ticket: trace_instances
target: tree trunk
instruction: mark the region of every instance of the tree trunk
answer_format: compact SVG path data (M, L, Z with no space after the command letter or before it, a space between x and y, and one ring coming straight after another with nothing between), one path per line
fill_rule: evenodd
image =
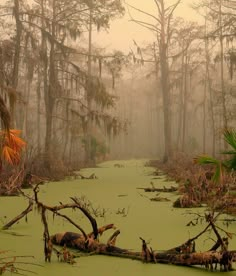
M206 113L207 97L207 73L206 71L206 76L204 82L204 87L203 104L203 140L202 148L204 155L206 152Z
M205 41L205 45L206 71L206 88L209 94L209 112L211 124L212 140L212 155L214 158L215 154L215 147L216 143L215 134L215 125L214 108L212 90L211 84L209 64L210 61L209 46L207 38ZM205 33L207 33L207 22L205 22Z
M165 12L164 3L162 0L161 5L162 10L161 17L161 31L159 47L160 55L160 63L161 79L162 93L163 99L164 121L164 154L163 161L166 163L171 156L171 144L172 146L171 139L171 117L170 108L171 110L170 103L170 93L169 76L168 53L168 40L167 35L165 31L166 23Z
M85 136L86 141L85 142L85 162L88 166L91 162L91 123L90 119L91 103L91 95L92 91L91 90L92 84L91 86L92 68L92 14L93 16L92 10L92 6L90 6L89 9L89 35L88 54L88 72L87 95L87 102L88 114L86 131Z
M140 252L136 252L114 246L115 242L111 243L112 237L108 240L107 244L101 243L94 239L90 236L85 239L84 235L76 233L70 232L65 233L59 233L51 236L51 240L53 244L73 248L80 251L90 253L88 252L93 252L97 254L133 259L138 260L145 262L156 263L170 264L188 266L193 266L198 265L205 266L205 268L210 270L217 269L217 264L219 264L221 270L227 271L232 270L232 263L235 259L236 251L229 251L219 252L215 251L199 252L188 252L189 249L186 246L184 252L184 247L187 243L184 244L179 247L172 249L156 253L150 248L148 248L146 242L141 238L140 238L143 242L142 246L142 250ZM114 233L116 237L121 232L116 230L116 234ZM178 252L178 249L182 250L180 249L183 245L182 251Z
M20 61L21 45L22 25L21 21L20 20L20 9L19 0L14 0L14 14L16 25L16 31L15 46L14 55L13 66L12 79L11 84L14 91L12 92L14 92L10 97L10 112L12 120L11 125L12 123L12 128L14 128L16 123L15 119L15 107L16 95L16 91L18 84L19 65Z
M69 142L69 115L70 101L67 99L65 103L65 113L66 121L65 134L65 138L63 150L63 159L66 160L67 155L67 149ZM65 88L66 92L66 96L68 99L70 95L69 84L69 76L70 75L66 74ZM72 87L70 87L70 88L72 92Z
M187 85L188 85L187 79L188 71L188 54L187 49L185 54L184 73L184 85L183 102L183 121L182 126L183 124L182 133L182 152L186 151L185 150L186 140L186 124L187 106L187 95L188 89Z
M46 125L45 146L45 169L46 167L49 171L51 170L52 148L52 126L53 120L52 116L55 103L55 90L56 82L55 61L55 35L56 37L55 28L56 6L55 0L53 0L52 5L53 13L51 39L50 45L49 68L49 83L47 89L44 89L45 93L44 98L45 96L46 118Z
M184 49L182 49L183 53L182 55L181 68L181 85L179 95L179 101L178 118L178 122L177 139L177 148L180 149L181 137L182 130L183 124L182 126L183 120L182 121L183 115L183 99L184 85L185 81L184 83L185 70L184 59L185 54Z
M41 116L40 112L41 102L41 84L42 82L40 66L39 65L38 72L38 80L36 92L37 92L37 124L36 128L37 134L37 151L39 155L41 152L41 138L40 140L41 134L40 128L41 124Z
M226 93L224 79L224 53L223 36L223 32L222 27L223 29L222 20L222 0L220 0L219 7L219 21L220 39L220 64L221 68L220 72L221 76L221 85L222 99L223 125L223 129L226 130L228 129L227 110L226 105ZM228 142L224 141L224 150L227 150L227 143Z

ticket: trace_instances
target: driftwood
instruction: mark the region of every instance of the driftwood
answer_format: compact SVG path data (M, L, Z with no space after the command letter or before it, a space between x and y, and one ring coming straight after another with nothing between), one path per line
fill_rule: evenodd
M91 218L91 216L80 207L79 208L88 218L92 224L93 232L86 235L72 232L58 233L50 237L53 244L73 248L83 252L127 258L139 260L145 262L156 263L171 264L189 266L201 265L210 270L217 269L217 264L221 271L228 271L232 270L232 263L236 261L236 251L228 251L228 238L222 238L219 233L215 224L216 217L210 214L205 216L206 221L208 224L204 230L196 236L190 239L181 245L171 249L157 252L147 245L146 241L140 237L142 242L141 251L137 252L115 246L117 237L120 233L120 230L116 230L106 243L99 242L100 233L97 226ZM208 252L195 252L195 242L198 238L209 230L211 228L217 237L217 241ZM111 227L101 227L106 230L114 228L113 223ZM79 203L75 198L73 201L79 205ZM230 233L225 232L229 237Z
M78 178L83 179L97 179L97 176L93 173L89 176L87 177L79 173L80 174L76 174Z
M152 185L152 187L142 188L138 188L136 189L144 190L146 192L168 192L166 193L176 192L178 190L177 187L171 186L170 188L166 188L164 185L163 188L157 188Z
M171 200L165 197L164 197L157 196L153 198L150 198L151 201L163 202L167 202L171 201Z
M110 242L113 236L117 237L120 232L118 229L108 240L107 244L101 243L95 240L86 241L82 235L77 233L69 232L63 233L59 233L51 236L52 243L57 245L70 247L78 250L84 252L94 252L97 254L127 258L153 263L173 264L187 266L202 265L208 269L217 269L218 263L221 270L228 271L232 269L232 262L236 260L236 251L224 251L220 252L216 251L198 252L188 252L190 249L187 242L181 246L177 247L176 246L176 250L168 250L161 252L156 252L151 249L149 249L144 239L140 238L142 241L142 249L140 252L136 252L121 248L115 246L115 242L113 243Z

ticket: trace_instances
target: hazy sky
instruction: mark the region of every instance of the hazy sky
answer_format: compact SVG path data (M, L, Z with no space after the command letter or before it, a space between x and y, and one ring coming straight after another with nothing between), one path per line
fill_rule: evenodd
M133 39L140 44L144 41L152 40L153 36L150 31L140 26L133 22L130 22L130 18L127 13L122 19L118 19L112 22L108 33L104 32L100 32L98 35L94 35L94 40L95 44L101 45L110 49L119 49L123 51L129 51L129 47L133 45ZM181 4L178 7L175 12L175 16L180 16L184 18L189 21L198 21L200 17L190 6L194 1L192 0L182 0ZM126 2L138 8L153 14L157 11L156 7L153 0L126 0ZM130 9L130 11L134 18L144 20L149 20L149 18L144 16L140 13L135 12L134 10ZM172 3L176 2L176 0L166 0L166 3Z

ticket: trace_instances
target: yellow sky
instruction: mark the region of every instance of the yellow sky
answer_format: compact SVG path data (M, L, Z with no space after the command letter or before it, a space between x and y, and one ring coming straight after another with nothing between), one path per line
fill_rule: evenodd
M113 48L122 50L123 51L129 51L129 47L133 45L133 40L137 41L140 44L142 44L146 41L152 41L153 35L151 32L143 28L132 22L130 22L130 18L127 13L122 19L116 20L112 22L108 33L104 32L99 33L98 35L94 35L94 40L95 44L104 46L111 50ZM195 1L191 0L182 0L181 4L178 7L175 12L175 16L180 16L184 18L189 21L197 21L201 17L189 6ZM157 11L156 7L153 0L126 0L126 2L140 9L153 14ZM149 20L149 18L130 9L131 13L135 18L140 19L145 21ZM177 1L175 0L166 0L167 6Z

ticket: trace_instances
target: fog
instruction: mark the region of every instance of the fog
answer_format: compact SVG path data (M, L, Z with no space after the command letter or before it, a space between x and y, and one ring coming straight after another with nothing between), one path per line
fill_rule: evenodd
M193 1L153 1L131 0L123 2L117 0L77 1L51 1L2 1L1 14L1 95L10 111L12 128L22 129L22 135L27 143L26 161L37 167L37 163L51 169L60 166L77 167L106 159L155 158L168 158L178 152L194 155L208 153L215 155L224 149L222 134L223 129L235 127L236 102L235 97L235 76L234 27L226 23L233 19L233 4L225 6L219 2L205 1L205 7L192 8ZM202 1L195 0L195 4L199 6Z
M131 21L130 15L134 16L142 20L146 20L149 18L141 13L136 11L131 8L127 9L126 14L122 18L114 20L115 21L111 22L109 30L98 32L95 36L94 42L98 44L103 47L111 49L119 49L125 52L129 52L130 49L133 45L133 40L137 41L140 45L144 45L151 42L151 41L155 40L155 35L150 31L137 25L137 24ZM190 7L195 2L191 0L183 0L179 5L175 11L175 15L183 18L187 21L195 21L200 23L204 21L204 20L200 13ZM132 5L137 8L147 12L155 14L157 11L153 0L126 0L125 3ZM167 3L173 4L174 1L168 1Z

